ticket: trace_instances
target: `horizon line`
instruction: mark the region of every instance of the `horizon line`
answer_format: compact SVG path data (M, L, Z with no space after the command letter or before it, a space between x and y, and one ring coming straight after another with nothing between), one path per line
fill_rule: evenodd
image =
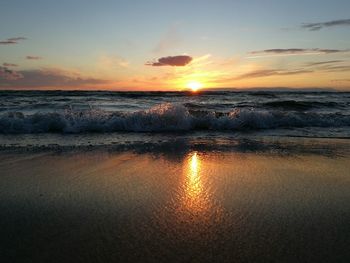
M249 91L292 91L296 92L301 91L318 92L316 91L325 92L350 92L350 91L332 87L306 87L302 88L292 87L251 87L247 88L231 87L224 88L204 88L194 92L189 89L175 90L176 89L168 90L163 89L159 90L147 90L125 89L66 89L48 89L42 88L44 89L36 88L37 89L28 88L18 89L20 88L12 89L0 89L0 92L23 91L53 91L60 92L64 91L71 92L165 92L163 93L170 92L181 92L196 93L207 92L211 92L234 91L240 92Z

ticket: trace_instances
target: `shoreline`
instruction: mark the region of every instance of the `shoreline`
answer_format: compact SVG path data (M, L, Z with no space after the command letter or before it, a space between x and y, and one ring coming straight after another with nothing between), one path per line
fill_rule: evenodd
M179 152L181 153L193 151L234 152L243 153L249 152L257 153L295 154L299 154L340 155L346 155L350 154L350 140L347 138L298 137L253 135L249 136L245 135L243 136L227 134L200 134L196 135L176 134L141 134L137 133L135 134L102 134L61 135L27 136L20 135L5 137L7 136L0 136L0 153L11 153L52 152L68 152L73 151L77 152L92 151L122 152L129 151L139 153L156 153Z

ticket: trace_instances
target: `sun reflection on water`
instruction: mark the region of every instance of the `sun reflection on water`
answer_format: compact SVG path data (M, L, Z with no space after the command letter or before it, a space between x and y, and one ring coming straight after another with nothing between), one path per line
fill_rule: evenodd
M157 218L157 225L171 236L176 239L185 240L194 240L199 241L217 235L221 222L223 222L223 210L220 204L215 197L215 185L213 185L212 176L213 169L210 163L206 163L205 155L195 152L191 152L185 158L183 164L183 173L179 175L179 183L176 187L174 194L167 205L157 212L155 218Z
M192 155L189 159L189 165L186 178L185 185L185 192L189 199L193 200L199 198L200 195L203 191L202 183L200 175L200 161L198 157L197 152L196 152L192 154Z
M183 190L182 203L185 209L192 213L202 212L208 209L210 204L209 200L209 196L203 184L202 171L202 162L197 152L192 152L186 162L185 169L185 173L183 185Z

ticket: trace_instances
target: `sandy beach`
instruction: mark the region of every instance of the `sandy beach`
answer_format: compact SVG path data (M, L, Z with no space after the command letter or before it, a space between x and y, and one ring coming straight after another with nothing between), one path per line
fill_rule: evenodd
M300 139L293 139L298 152L286 149L282 151L254 150L247 152L240 150L199 150L195 148L177 152L170 150L148 150L136 152L131 150L69 150L65 151L45 150L32 151L2 150L0 160L0 227L1 257L7 262L212 262L347 262L350 258L349 245L350 197L350 154L346 151L342 151L340 145L345 149L350 145L346 140L318 140L318 144L308 145L300 144ZM323 151L312 151L321 142Z

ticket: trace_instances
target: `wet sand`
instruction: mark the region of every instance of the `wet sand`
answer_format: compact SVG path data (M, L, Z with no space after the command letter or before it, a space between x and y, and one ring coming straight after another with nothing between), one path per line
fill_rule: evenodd
M132 151L104 151L100 149L91 151L44 152L15 152L1 151L0 156L0 228L1 262L349 262L350 258L350 155L310 153L296 154L267 152L209 151L188 150L184 152L163 154L151 152L136 153Z

